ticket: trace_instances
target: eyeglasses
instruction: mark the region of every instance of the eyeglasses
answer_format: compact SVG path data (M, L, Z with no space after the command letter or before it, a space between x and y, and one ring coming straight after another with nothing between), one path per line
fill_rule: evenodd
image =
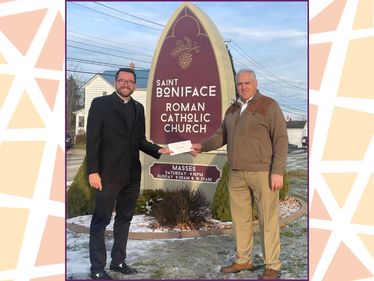
M129 85L134 85L135 83L135 81L131 80L119 79L118 78L117 83L122 84L126 84L127 83Z

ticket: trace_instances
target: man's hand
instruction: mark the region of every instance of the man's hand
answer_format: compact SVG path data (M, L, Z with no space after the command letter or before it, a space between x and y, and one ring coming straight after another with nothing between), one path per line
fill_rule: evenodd
M98 173L94 173L89 175L89 182L90 186L101 191L102 189L101 179L99 174Z
M160 148L158 151L159 154L170 154L174 152L172 151L167 147L163 148Z
M270 182L272 191L275 191L282 188L283 186L283 176L274 174L271 174L271 177Z
M201 154L202 146L200 143L195 143L193 144L192 145L191 149L191 153L193 156L197 156L200 152Z

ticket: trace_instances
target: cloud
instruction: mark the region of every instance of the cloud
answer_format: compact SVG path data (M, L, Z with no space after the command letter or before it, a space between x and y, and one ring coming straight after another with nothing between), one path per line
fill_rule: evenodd
M263 29L253 29L240 26L236 26L232 27L226 27L221 30L224 34L229 34L233 36L239 38L243 38L247 37L248 39L267 40L265 41L278 40L283 40L281 39L288 40L306 40L306 34L305 32L293 29L280 30L276 29L269 30Z

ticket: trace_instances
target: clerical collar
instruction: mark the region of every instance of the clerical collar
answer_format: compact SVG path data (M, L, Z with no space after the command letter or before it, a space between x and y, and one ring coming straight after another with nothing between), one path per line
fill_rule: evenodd
M131 99L131 95L128 99L126 99L119 94L118 93L117 91L116 93L117 95L123 103L127 104Z

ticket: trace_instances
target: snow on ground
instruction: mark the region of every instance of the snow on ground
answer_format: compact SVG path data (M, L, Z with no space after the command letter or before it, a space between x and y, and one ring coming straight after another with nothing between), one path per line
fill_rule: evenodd
M235 239L233 235L216 235L201 237L180 239L144 240L128 240L126 263L138 268L139 274L127 276L107 270L116 280L140 279L253 279L258 279L258 275L262 273L263 269L261 245L259 236L256 232L254 240L253 261L255 270L253 272L245 271L235 274L220 274L220 266L229 264L234 260L235 252ZM281 245L282 279L306 280L308 276L308 242L307 237L308 231L306 214L296 221L284 227L281 231ZM66 273L67 279L80 280L89 279L90 263L88 249L88 234L72 232L68 230L66 238L66 257L67 269ZM289 153L287 164L287 170L307 169L307 154L300 149ZM170 231L165 229L153 230L147 226L152 222L152 218L145 216L135 216L130 228L130 232ZM301 184L295 184L289 192L307 198L306 178ZM290 202L288 206L280 206L280 216L288 216L300 207ZM68 223L76 223L89 227L91 216L83 216L67 220ZM110 252L113 242L113 238L106 238L107 262L110 263ZM112 229L113 223L107 228Z
M263 266L260 236L256 233L254 239L253 259L254 272L244 271L237 274L226 274L220 273L220 268L233 262L235 255L235 239L233 235L215 235L203 237L180 239L144 240L129 240L127 246L127 257L126 262L138 270L139 274L127 276L107 270L117 280L137 279L141 280L150 279L258 279L258 275L262 273ZM308 276L307 267L307 241L306 236L307 232L306 215L295 222L285 227L281 232L281 260L283 264L282 279L306 280ZM78 233L67 231L67 279L78 280L89 279L90 266L88 248L88 234ZM113 238L106 238L107 266L110 262L110 251L113 244Z
M161 232L178 231L182 231L178 227L171 230L167 228L161 227L157 228L153 228L149 225L154 225L157 221L152 217L144 215L135 215L132 220L130 227L130 232ZM279 210L280 218L284 218L296 212L300 207L300 203L292 197L287 197L284 201L280 202ZM84 216L80 216L68 219L67 222L77 224L89 228L91 220L92 215L88 215ZM210 219L207 221L216 228L231 228L232 222L222 222L218 220ZM107 227L107 230L113 230L114 219L115 213L114 213L110 223Z

